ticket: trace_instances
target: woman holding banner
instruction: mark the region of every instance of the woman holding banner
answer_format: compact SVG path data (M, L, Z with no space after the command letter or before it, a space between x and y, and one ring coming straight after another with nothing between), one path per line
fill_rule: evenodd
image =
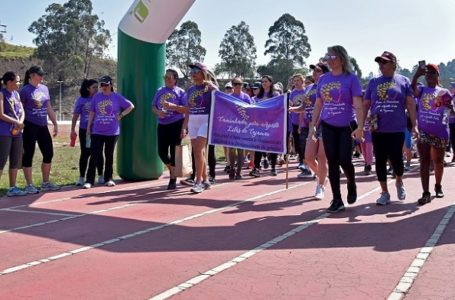
M191 76L193 84L187 91L184 101L184 105L188 107L189 116L188 121L188 133L190 137L195 161L196 173L194 186L190 189L192 193L200 193L211 187L207 174L207 163L205 157L207 146L208 120L208 116L210 108L211 98L211 91L218 88L215 78L204 64L200 63L195 63L188 66L191 68ZM186 127L184 123L184 128Z
M229 180L237 180L242 179L241 173L241 169L243 165L244 155L244 150L239 148L229 148L229 157L230 165ZM249 95L242 91L243 80L239 77L235 77L232 81L233 88L233 92L231 95L236 98L244 102L249 104L251 103L251 99ZM235 163L237 160L237 167L235 170Z
M273 97L280 96L279 92L274 90L273 78L269 75L264 75L261 80L261 85L258 93L255 99L255 102L259 102ZM266 153L256 151L254 157L254 169L250 172L250 176L256 177L260 177L260 173L259 170L262 157L267 157L266 156ZM277 176L276 168L277 156L276 152L269 155L270 156L272 168L271 173L272 176ZM268 168L268 163L267 158L265 158L264 163L264 168Z
M186 126L183 126L185 116L187 115L187 107L183 105L183 99L185 94L184 90L177 86L178 72L172 69L168 69L164 76L165 86L158 89L152 101L152 111L157 115L158 119L157 135L158 139L158 151L160 158L170 171L170 178L167 189L170 190L176 189L175 162L175 147L181 144L182 138L186 136L187 132Z
M355 174L354 167L352 163L352 137L359 140L363 138L364 118L362 103L362 89L358 77L353 74L349 56L343 46L333 46L328 48L328 52L325 57L332 72L326 74L320 78L317 88L315 105L309 131L309 136L314 136L317 131L316 125L320 122L322 127L322 136L329 167L329 178L333 195L333 199L330 206L326 211L330 213L335 213L345 209L340 190L340 176L339 167L341 166L347 178L347 190L348 188L347 200L349 204L353 204L357 199L357 191L355 181ZM354 115L356 116L358 124L355 122Z

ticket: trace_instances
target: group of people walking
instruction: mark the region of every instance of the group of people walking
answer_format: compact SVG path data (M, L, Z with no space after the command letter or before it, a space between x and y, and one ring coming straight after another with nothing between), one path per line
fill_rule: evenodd
M362 145L366 171L370 172L374 153L376 176L382 190L376 204L387 205L392 197L387 184L387 164L394 171L397 200L405 200L403 148L409 148L411 136L417 139L417 146L420 159L420 175L423 193L417 204L424 205L432 200L429 185L430 165L435 169L435 197L443 197L442 184L445 151L454 135L449 133L449 124L455 124L453 105L453 92L440 86L438 65L430 64L420 66L411 80L396 73L397 57L387 50L375 58L381 74L371 79L364 89L353 71L348 53L343 46L332 46L318 63L309 66L312 72L310 78L297 73L290 78L288 135L292 137L302 173L299 177L315 176L317 182L314 197L323 200L328 177L332 193L332 202L326 211L333 213L345 210L340 181L341 169L347 180L347 204L354 204L358 198L352 154L356 142ZM54 126L53 135L57 135L58 127L47 87L42 83L44 72L40 66L33 66L26 73L23 87L19 91L20 77L13 72L6 72L2 78L3 88L0 94L0 170L5 166L8 156L10 185L8 197L38 192L32 181L32 162L37 141L43 157L41 190L55 190L60 188L49 181L53 152L52 139L47 122L48 116ZM159 156L170 172L168 190L177 188L175 149L187 135L191 140L193 164L193 175L181 182L191 186L191 193L201 193L215 182L215 153L213 145L207 145L207 137L211 99L211 91L220 89L215 76L203 63L190 64L192 84L186 91L177 86L178 72L172 69L165 70L164 79L165 85L156 92L150 107L158 121L157 135ZM98 169L98 183L113 186L113 154L120 131L119 121L135 108L130 101L114 91L112 77L105 76L98 80L84 80L74 110L70 135L73 140L79 135L81 150L79 165L80 177L76 184L90 189L95 183L95 174ZM241 77L234 77L225 87L225 92L247 103L259 102L283 94L283 86L276 84L271 76L265 75L258 82L246 87ZM225 149L230 180L242 179L241 172L245 157L244 149ZM259 178L262 158L269 157L271 164L271 175L276 176L277 155L250 151L249 156L252 162L251 176ZM24 191L16 187L17 170L22 166L27 183ZM76 124L79 119L79 134L76 133ZM424 75L426 84L418 81Z
M22 88L20 76L10 71L5 73L2 78L3 87L0 94L0 177L9 157L9 188L6 196L19 196L47 191L59 190L61 188L50 181L50 175L54 151L52 138L58 134L58 126L56 116L51 105L48 87L43 84L44 70L39 66L33 66L26 72ZM81 96L76 102L73 118L71 134L72 139L76 139L75 125L80 116L79 135L81 147L81 154L79 163L80 177L77 184L89 188L94 184L96 167L100 176L98 182L114 187L113 174L113 155L116 142L120 132L119 121L134 108L133 104L122 96L114 92L112 78L104 75L100 80L101 92L98 92L98 81L93 79L83 81L80 91ZM34 185L32 177L32 164L37 143L43 157L41 166L42 182L39 189ZM26 182L25 190L19 189L16 185L17 173L22 166ZM48 117L53 125L52 136L48 128ZM104 167L102 153L104 147Z

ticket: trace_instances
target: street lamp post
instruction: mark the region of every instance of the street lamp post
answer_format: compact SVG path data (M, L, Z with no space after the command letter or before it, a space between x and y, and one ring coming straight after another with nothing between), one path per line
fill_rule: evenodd
M62 121L62 86L63 80L59 80L57 81L59 84L59 121Z

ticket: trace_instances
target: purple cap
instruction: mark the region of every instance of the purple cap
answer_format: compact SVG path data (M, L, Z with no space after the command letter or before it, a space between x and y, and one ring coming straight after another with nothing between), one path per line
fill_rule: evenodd
M198 62L191 64L189 64L190 69L191 68L197 68L201 70L202 70L205 74L208 70L207 66L202 63Z

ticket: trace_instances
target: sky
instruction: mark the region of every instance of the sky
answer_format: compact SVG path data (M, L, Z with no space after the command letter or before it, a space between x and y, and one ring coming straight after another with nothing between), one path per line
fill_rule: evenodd
M356 59L364 75L371 72L378 74L378 67L373 59L387 49L397 56L400 66L410 69L420 60L425 60L429 63L446 63L455 58L455 0L332 0L318 1L296 0L232 0L223 2L216 0L196 0L181 22L189 20L196 22L202 34L202 46L208 50L204 61L210 68L220 62L218 51L221 40L230 27L244 21L248 24L256 44L258 57L257 64L266 64L271 58L263 55L265 50L264 45L268 37L268 29L283 13L289 13L304 24L312 51L306 61L308 65L315 62L326 53L328 46L343 45L351 56ZM65 0L19 0L2 2L0 13L0 24L7 25L6 41L19 45L33 46L34 35L27 30L31 23L44 14L47 6L52 3L64 4ZM108 54L116 60L117 54L117 28L120 21L134 0L92 0L94 11L106 24L106 28L110 30L113 38ZM27 9L18 9L18 3L22 3Z

